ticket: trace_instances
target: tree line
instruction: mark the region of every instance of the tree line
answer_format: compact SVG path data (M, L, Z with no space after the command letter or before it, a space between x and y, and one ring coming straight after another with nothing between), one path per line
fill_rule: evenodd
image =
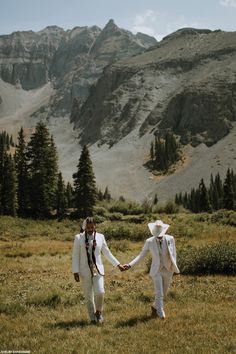
M236 176L232 169L228 168L226 175L224 180L222 182L219 172L214 178L211 174L209 188L207 188L203 179L202 178L197 189L193 188L190 193L182 193L176 194L175 199L176 204L181 205L195 213L202 212L208 212L215 211L221 209L236 210Z
M179 144L176 140L175 136L171 132L167 132L164 138L165 139L160 139L160 137L155 137L155 140L151 142L150 151L150 156L151 160L149 161L149 165L151 169L156 170L167 171L170 166L174 163L180 158L180 154L179 149L180 148Z
M14 147L13 136L8 134L6 131L2 131L0 134L0 144L2 144L6 145L7 149L9 149L11 145L13 147Z
M104 194L96 189L96 184L89 152L87 146L83 147L77 167L77 171L73 175L73 186L68 182L66 185L61 174L58 167L58 159L57 152L53 137L49 132L46 126L43 122L39 122L36 126L35 130L27 144L25 140L23 128L18 132L18 141L15 147L15 153L9 151L10 143L11 139L5 138L9 135L4 131L0 136L0 215L10 215L14 216L38 218L42 219L51 217L55 215L59 218L63 218L70 208L72 216L81 218L92 214L97 198L104 199L110 199L110 194L107 187Z

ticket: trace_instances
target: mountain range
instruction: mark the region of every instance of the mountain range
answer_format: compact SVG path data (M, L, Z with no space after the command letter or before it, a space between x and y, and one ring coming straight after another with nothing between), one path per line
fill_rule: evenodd
M120 28L111 19L103 29L96 26L88 27L78 27L66 31L56 26L50 26L39 32L27 31L0 36L0 130L6 130L16 136L21 126L25 129L26 135L30 135L36 123L40 120L46 121L58 147L60 167L66 180L70 180L78 162L82 144L89 144L98 186L103 189L107 186L115 197L122 196L137 200L152 199L156 193L160 201L174 197L175 193L188 191L197 186L201 178L209 181L211 172L214 176L218 172L224 176L228 167L236 169L235 139L236 131L236 32L211 31L206 29L185 28L172 33L159 42L154 38L141 33L135 35L128 31ZM162 137L171 130L182 144L182 158L173 168L171 173L164 175L154 175L145 166L149 156L150 144L156 136Z

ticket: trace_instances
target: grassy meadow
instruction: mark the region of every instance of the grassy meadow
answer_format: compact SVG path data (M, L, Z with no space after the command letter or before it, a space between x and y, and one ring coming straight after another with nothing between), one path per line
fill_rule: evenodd
M166 321L150 317L150 307L153 300L152 282L147 273L148 259L132 269L122 273L104 260L106 270L105 283L106 288L104 312L105 322L101 326L89 324L83 295L80 284L75 282L71 270L71 253L74 235L79 231L79 224L72 220L56 221L36 221L5 217L0 217L1 282L0 305L1 326L0 335L0 352L9 351L29 351L33 353L109 354L194 353L236 353L235 326L236 311L235 300L236 289L234 276L217 274L200 276L190 274L174 276L173 283L165 303ZM159 218L171 224L170 233L175 235L177 254L184 248L193 247L200 247L221 241L226 242L234 240L236 235L235 220L229 222L220 216L182 214L152 215L151 220ZM105 221L98 225L98 231L105 233L109 247L122 264L130 261L141 250L144 239L148 236L147 221L132 223L129 219L121 221Z

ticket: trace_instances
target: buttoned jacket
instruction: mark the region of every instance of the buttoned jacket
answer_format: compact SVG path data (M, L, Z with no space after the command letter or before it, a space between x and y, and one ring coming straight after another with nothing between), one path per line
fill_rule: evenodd
M75 235L73 247L72 258L72 273L79 273L81 276L86 277L88 276L91 277L90 269L88 263L86 248L85 241L85 232ZM94 251L97 266L100 273L104 276L104 267L101 255L103 254L107 259L114 267L121 263L115 258L109 249L106 242L104 235L96 232L96 242L95 253Z
M150 276L154 277L158 271L160 266L160 253L158 248L157 241L156 237L152 236L153 237L148 238L145 243L142 250L138 256L128 264L132 267L140 262L147 254L150 250L152 257L152 261L149 274L150 274ZM174 237L170 235L165 234L163 237L163 242L166 242L167 249L168 251L167 253L170 258L170 269L167 269L171 272L178 273L180 272L176 262L176 251Z

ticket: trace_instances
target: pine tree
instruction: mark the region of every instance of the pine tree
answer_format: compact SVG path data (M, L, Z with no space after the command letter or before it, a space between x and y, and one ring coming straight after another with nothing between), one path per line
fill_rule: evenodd
M39 122L36 127L36 129L28 145L29 172L30 184L29 182L30 190L30 199L32 214L34 217L41 218L49 217L52 210L54 209L56 201L57 173L58 175L57 155L55 146L52 136L51 138L45 123Z
M176 161L177 161L178 157L179 157L178 150L178 145L175 138L173 134L169 132L167 132L165 138L165 144L166 158L168 162L168 165L170 165Z
M18 144L16 149L15 158L16 166L16 170L18 186L17 190L18 204L18 215L22 216L26 216L27 215L27 211L29 208L29 192L28 188L29 180L28 176L27 155L27 149L24 136L23 128L22 127L20 131L18 134Z
M191 211L196 212L198 212L198 208L197 193L195 189L193 188L192 187L189 198L188 207Z
M3 212L3 185L4 167L4 158L6 151L6 145L3 138L3 134L1 132L0 137L0 214L4 213Z
M160 138L157 138L155 142L155 158L154 165L156 169L165 170L167 169L167 163L165 147L165 143L160 140Z
M223 195L224 193L223 188L223 184L220 177L219 173L218 173L215 178L214 185L216 191L218 196L218 206L216 210L219 209L221 209L223 206Z
M183 198L183 206L186 208L188 208L188 196L187 192L185 192Z
M154 196L153 204L156 205L158 202L158 198L156 193Z
M6 215L16 216L17 206L17 181L15 167L14 161L11 155L6 152L4 154L4 169L3 178L2 191L3 189L2 196L2 204L3 214Z
M10 146L13 146L14 148L14 143L12 135L10 137Z
M235 207L234 200L233 183L232 174L230 170L231 169L228 169L224 183L223 190L224 190L223 203L223 207L230 210L234 210Z
M151 160L154 160L154 144L155 143L151 142L150 153Z
M210 204L208 192L203 179L201 179L199 186L199 211L203 211L210 212L212 209Z
M103 201L104 197L104 193L100 190L102 189L98 189L97 192L97 200L102 201Z
M95 177L93 172L92 163L90 156L89 151L86 145L82 148L82 151L77 168L78 168L77 172L73 174L74 183L75 191L75 208L76 206L78 217L82 218L93 215L94 208L96 201L97 193L96 188Z
M107 186L106 187L103 195L103 199L109 201L112 199L111 196L110 192Z
M67 206L68 208L72 208L74 206L73 203L73 188L71 184L70 183L69 181L66 186L66 194Z
M56 199L56 205L57 215L58 219L62 219L66 211L67 205L67 201L65 187L61 171L60 173L59 171L57 184Z

